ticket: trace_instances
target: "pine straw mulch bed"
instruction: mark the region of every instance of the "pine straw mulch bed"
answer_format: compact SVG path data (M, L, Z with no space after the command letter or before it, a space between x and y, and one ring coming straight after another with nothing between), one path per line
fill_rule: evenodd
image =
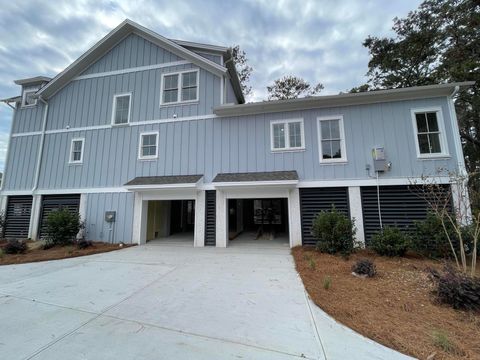
M444 305L435 304L431 292L433 288L425 269L431 267L440 269L444 266L441 262L413 257L397 258L381 257L367 250L360 251L350 256L347 260L339 256L323 254L308 248L297 247L292 250L297 269L310 296L317 305L338 321L353 329L361 334L397 351L422 359L480 359L480 314L455 310ZM351 275L351 265L360 258L373 259L377 269L377 277L366 279L359 278ZM324 280L327 276L331 278L331 284L328 290L324 289ZM447 346L439 338L439 333L448 339Z
M29 240L27 243L28 249L26 253L22 254L7 254L3 253L0 257L0 265L6 265L27 263L70 258L113 251L129 247L135 245L123 245L100 242L93 242L92 245L84 249L79 249L74 245L62 246L64 247L58 246L45 250L41 247L39 243ZM1 249L7 242L1 239L0 244Z

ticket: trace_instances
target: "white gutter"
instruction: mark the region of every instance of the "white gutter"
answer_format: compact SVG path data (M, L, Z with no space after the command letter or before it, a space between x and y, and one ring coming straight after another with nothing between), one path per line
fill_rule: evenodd
M48 102L47 102L40 96L38 99L45 105L43 117L43 122L40 141L38 154L36 167L34 185L32 189L33 193L38 187L39 178L40 174L40 168L43 152L45 137L46 128L48 111Z

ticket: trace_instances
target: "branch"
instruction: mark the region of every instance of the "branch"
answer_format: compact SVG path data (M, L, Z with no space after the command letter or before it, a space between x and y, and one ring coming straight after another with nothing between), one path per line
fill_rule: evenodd
M480 140L476 139L473 137L465 133L461 132L460 131L460 136L464 139L472 143L478 147L480 147Z

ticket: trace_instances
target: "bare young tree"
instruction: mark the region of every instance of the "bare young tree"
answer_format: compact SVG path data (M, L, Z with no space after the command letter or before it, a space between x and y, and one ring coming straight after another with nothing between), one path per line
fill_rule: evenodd
M436 176L423 176L420 181L411 181L413 191L426 202L429 208L440 220L458 269L467 274L468 269L467 248L471 254L471 276L475 276L478 247L478 240L480 236L480 211L477 209L471 209L471 203L470 199L477 198L480 194L472 192L472 188L468 186L469 174L461 174L454 172L448 172L443 169L439 169ZM449 177L451 186L445 187L440 180L441 176L442 178ZM467 239L471 239L471 243L467 244Z
M313 86L306 81L302 78L294 76L289 75L284 77L280 79L274 80L274 84L270 86L267 86L268 96L268 100L277 100L294 99L303 96L309 96L317 94L324 88L323 84L319 83Z

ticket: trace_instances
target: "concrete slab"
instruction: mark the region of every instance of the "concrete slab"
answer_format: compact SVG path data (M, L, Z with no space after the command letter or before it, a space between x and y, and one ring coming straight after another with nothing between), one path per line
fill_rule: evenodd
M0 299L0 358L5 359L24 359L51 343L74 330L96 316L95 314L81 312L22 299L3 296Z
M173 267L158 265L150 265L93 261L78 264L37 276L0 286L0 293L16 296L86 311L100 312L144 287L164 274L173 269Z
M100 317L31 359L38 360L63 360L67 358L70 360L99 359L105 360L132 359L140 360L163 359L167 360L178 359L214 360L245 359L271 360L275 359L284 360L297 358L280 352L250 347L235 343L230 343L199 336L195 336L159 328L139 323L104 317Z

